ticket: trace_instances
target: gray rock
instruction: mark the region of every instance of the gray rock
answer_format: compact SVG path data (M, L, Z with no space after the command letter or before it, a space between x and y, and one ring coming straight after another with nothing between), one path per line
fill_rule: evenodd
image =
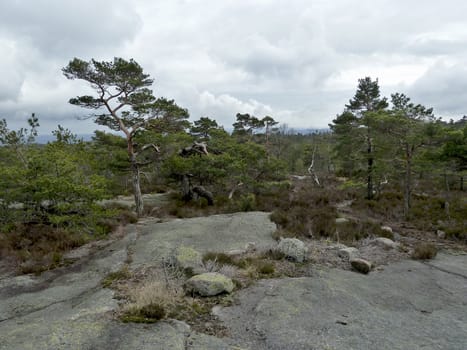
M397 248L398 244L392 240L384 237L376 237L372 242L372 243L381 247L388 250Z
M345 247L347 248L343 248L338 251L338 256L344 259L346 259L350 260L350 259L358 257L359 252L357 248L351 247Z
M248 242L245 246L245 250L249 253L254 252L258 249L257 248L256 242Z
M235 250L231 250L225 253L226 255L231 256L236 256L244 254L248 251L247 250L237 249L233 249Z
M358 258L354 258L350 260L351 265L355 270L364 274L368 274L370 271L372 266L371 263L366 260Z
M282 253L288 258L296 262L302 262L306 260L306 255L308 250L303 242L295 238L285 238L280 241L278 245L278 250Z
M222 252L239 249L245 249L245 245L250 242L255 241L258 249L275 243L272 234L276 229L276 225L269 220L269 213L261 212L248 212L241 213L214 215L207 217L201 217L186 219L177 219L165 222L159 223L159 219L146 219L137 225L139 236L134 247L130 268L135 269L152 263L161 257L172 255L174 248L182 245L193 248L203 254L210 251L217 252Z
M350 220L346 218L336 218L335 221L336 225L342 225L347 223L351 221Z
M214 272L210 272L194 276L188 280L185 284L185 288L188 293L193 293L198 294L202 296L214 296L225 292L230 293L234 290L234 285L231 279L222 274Z
M383 231L385 231L391 234L393 234L393 229L391 227L387 226L382 226L381 229Z
M436 233L438 238L440 239L444 239L446 238L446 234L445 232L441 230L437 230L437 232Z
M236 295L237 302L230 307L221 308L215 312L228 329L232 339L239 339L241 347L257 350L302 350L306 349L359 350L407 350L438 349L465 350L467 342L466 322L467 318L467 296L466 273L467 255L448 255L441 253L438 259L429 262L432 266L412 260L406 260L385 266L383 271L366 275L340 269L318 269L316 276L309 277L261 280L250 287L239 291Z

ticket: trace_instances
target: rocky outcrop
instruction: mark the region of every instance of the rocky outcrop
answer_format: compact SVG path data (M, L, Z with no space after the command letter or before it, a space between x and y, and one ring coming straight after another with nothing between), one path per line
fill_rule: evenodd
M205 273L191 277L185 284L185 289L187 293L192 293L197 294L201 296L214 296L223 293L230 293L234 290L234 285L231 279L222 274L214 272Z
M305 261L308 250L303 242L295 238L285 238L280 241L278 245L278 251L285 255L289 259L293 261L301 263Z

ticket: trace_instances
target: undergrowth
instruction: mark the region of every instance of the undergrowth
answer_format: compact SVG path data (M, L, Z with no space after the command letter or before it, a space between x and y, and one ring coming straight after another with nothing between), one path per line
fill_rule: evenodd
M9 223L3 222L0 228L0 258L14 266L19 274L38 273L62 266L68 262L63 260L63 255L68 251L94 240L102 239L115 230L120 226L136 220L136 216L126 209L116 208L97 208L87 215L71 214L53 222L47 221L36 221L21 223Z

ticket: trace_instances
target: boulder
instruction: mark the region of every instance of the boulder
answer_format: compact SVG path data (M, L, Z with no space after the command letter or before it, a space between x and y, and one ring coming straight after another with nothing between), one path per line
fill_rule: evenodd
M306 255L308 250L303 242L295 238L284 238L286 239L281 239L278 245L278 251L285 255L287 259L288 258L296 262L300 263L306 260Z
M234 288L234 284L231 279L222 274L214 272L205 273L191 277L185 284L185 289L187 293L193 293L198 294L201 296L214 296L223 293L231 293Z
M392 240L387 238L382 237L378 237L374 239L372 243L381 247L388 250L397 248L398 244Z
M368 274L370 272L372 265L371 263L363 259L358 258L354 258L350 260L351 265L355 270L364 274Z
M345 247L347 248L343 248L339 249L338 254L338 256L344 259L348 259L349 260L358 256L359 252L357 248L351 247Z

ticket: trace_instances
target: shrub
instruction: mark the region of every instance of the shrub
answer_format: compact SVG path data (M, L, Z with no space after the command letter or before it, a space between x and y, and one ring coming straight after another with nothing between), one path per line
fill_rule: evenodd
M435 245L430 243L421 243L415 247L412 257L413 259L422 260L428 260L434 258L437 254L437 249Z
M220 252L208 252L204 254L202 259L203 263L207 263L208 261L212 261L221 266L235 266L240 268L244 268L247 262L243 259L238 259L234 257L224 253Z
M279 239L282 238L296 238L297 236L297 234L293 232L288 231L283 229L276 229L272 234L272 238L277 241L281 240Z
M240 198L239 203L239 210L245 212L252 211L256 210L256 198L254 194L250 193L251 194L244 195Z
M146 318L155 320L159 320L165 317L165 312L166 314L164 307L159 304L155 303L151 303L151 304L143 306L140 310L140 314Z
M258 264L257 269L259 273L264 274L272 274L275 272L275 268L273 263L269 262L262 262Z
M149 323L153 323L165 317L169 310L173 309L176 305L180 303L180 297L183 293L181 286L174 284L170 288L160 280L161 276L153 276L143 282L138 286L127 289L127 298L131 301L123 309L120 319L124 322Z
M126 323L130 322L137 323L154 323L162 319L166 316L166 312L164 307L161 304L152 303L142 307L139 309L135 307L129 309L124 313L120 317L121 320Z

